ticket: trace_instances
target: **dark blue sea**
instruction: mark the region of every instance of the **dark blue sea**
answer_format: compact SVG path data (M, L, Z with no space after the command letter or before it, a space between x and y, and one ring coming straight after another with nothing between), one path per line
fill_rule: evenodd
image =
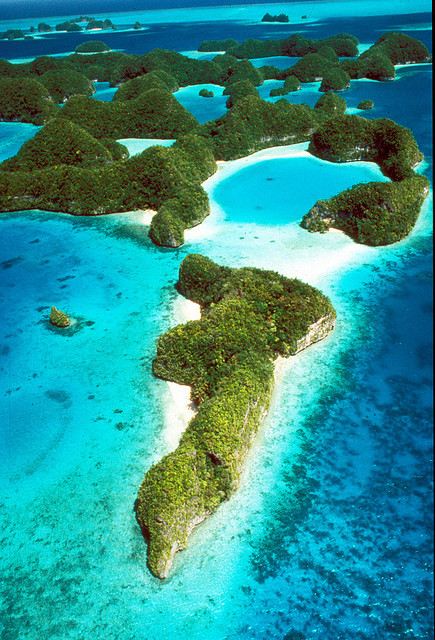
M268 150L225 164L205 184L213 210L206 222L186 233L186 244L177 250L158 249L148 238L149 215L142 212L87 218L38 211L2 214L0 241L0 450L2 486L0 494L1 550L0 632L2 640L150 640L156 637L188 640L428 640L433 637L433 475L432 192L409 238L391 246L376 248L357 245L340 233L310 234L299 227L300 218L315 201L357 182L383 179L376 165L360 162L342 167L311 158L304 144ZM149 467L175 446L187 420L176 389L152 376L151 367L159 334L188 318L193 309L174 289L180 262L189 253L201 253L224 265L256 265L303 279L327 293L338 312L337 328L328 338L278 366L273 404L251 451L239 491L192 533L187 549L177 555L169 578L159 582L146 569L146 547L135 520L133 506L142 477ZM111 19L119 28L98 34L111 48L141 54L158 46L196 56L202 39L284 37L298 31L313 39L348 31L368 47L385 31L400 30L431 45L431 14L427 1L348 2L243 3L221 6L216 2L174 3L65 2L38 2L0 3L0 32L16 26L25 30L43 20L52 25L83 13ZM352 114L361 100L370 97L376 106L363 117L388 117L411 129L425 158L418 170L432 179L432 69L430 65L399 66L395 82L354 81L343 95ZM88 36L54 32L31 40L0 41L0 56L12 60L69 53ZM216 97L207 101L198 96L199 87L187 87L174 94L202 123L226 112L222 88L214 87ZM0 160L12 156L39 128L22 123L0 123ZM52 330L47 319L52 304L68 311L78 323L64 335ZM312 106L320 96L317 82L286 98ZM290 14L290 25L260 24L264 12ZM96 97L110 101L115 91L99 82ZM133 154L152 142L128 140ZM265 99L276 84L259 87ZM131 28L138 19L145 28L138 33Z

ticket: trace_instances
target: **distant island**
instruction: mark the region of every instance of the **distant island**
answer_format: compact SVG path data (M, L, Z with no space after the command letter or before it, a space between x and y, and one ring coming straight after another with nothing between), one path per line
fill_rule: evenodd
M283 23L289 23L289 16L283 13L278 15L272 15L269 13L267 13L262 17L261 22Z
M138 522L148 543L148 567L159 579L167 576L176 552L185 547L191 531L235 491L238 486L245 458L269 406L273 385L273 362L278 356L287 357L326 337L334 329L336 313L327 297L316 289L296 279L289 279L275 272L246 267L239 269L219 266L203 255L188 255L180 265L178 287L180 293L201 306L201 319L171 329L159 338L152 372L158 377L192 387L191 396L199 409L183 434L176 450L166 456L148 471L140 488L135 508Z

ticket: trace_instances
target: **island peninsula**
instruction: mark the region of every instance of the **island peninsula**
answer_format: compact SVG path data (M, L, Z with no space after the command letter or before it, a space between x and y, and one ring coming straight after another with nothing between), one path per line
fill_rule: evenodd
M148 471L140 489L136 507L137 518L149 546L148 566L159 579L167 576L176 552L185 547L192 529L211 513L234 492L239 483L244 461L261 422L267 413L273 387L273 361L279 356L294 355L311 344L326 337L334 327L336 314L329 300L316 289L296 279L289 279L275 272L252 268L232 268L219 266L206 257L191 253L181 263L177 288L180 293L201 306L201 319L177 326L159 338L153 368L154 374L163 379L191 386L192 399L199 409L185 431L176 450L166 456Z

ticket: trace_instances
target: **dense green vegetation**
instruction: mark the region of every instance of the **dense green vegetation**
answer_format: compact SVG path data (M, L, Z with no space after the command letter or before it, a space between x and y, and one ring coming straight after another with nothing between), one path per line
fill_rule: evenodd
M328 299L317 290L295 279L288 279L275 272L251 268L234 269L219 266L201 255L188 255L180 266L178 288L182 294L201 305L203 318L174 328L159 338L153 369L156 376L192 386L192 398L199 404L198 412L188 425L177 449L151 468L147 473L139 491L137 519L149 544L149 567L157 577L165 577L169 571L174 553L185 546L192 528L213 511L237 488L244 460L269 404L273 383L273 360L279 355L295 353L310 342L323 338L334 327L335 313Z
M122 100L120 101L132 100L136 98L142 93L151 89L157 89L165 91L174 92L179 89L179 85L177 81L173 76L166 72L161 70L156 70L150 72L145 75L139 76L123 83L116 92L113 97L113 101Z
M347 107L346 102L344 99L332 92L325 92L319 99L314 106L314 112L317 119L321 122L334 118L340 117L344 115Z
M213 84L222 84L222 68L213 61L190 59L183 55L173 51L156 49L144 55L139 57L139 62L142 72L135 75L140 75L154 70L161 69L174 76L180 85L183 86L208 83Z
M59 117L67 118L84 128L96 138L107 137L116 139L133 137L140 138L152 138L169 139L176 138L192 130L199 122L181 105L167 89L150 89L141 93L134 99L123 101L106 102L80 96L72 97L61 110Z
M205 88L204 88L199 91L199 96L207 98L211 98L214 97L214 92Z
M413 168L423 159L411 131L387 119L369 121L357 116L344 115L328 121L320 126L314 134L308 148L313 154L334 162L344 162L352 160L368 160L378 163L383 173L392 179L393 183L378 182L358 185L324 201L318 201L302 220L302 226L310 231L327 231L331 226L342 230L358 242L375 246L394 243L406 236L414 226L429 188L429 181L425 177L415 174Z
M17 154L13 157L4 161L0 164L0 170L7 170L30 171L63 164L72 165L79 167L87 167L106 164L114 161L113 157L109 150L86 131L77 125L65 119L52 118L33 138L24 143Z
M222 117L199 126L194 131L200 135L205 137L211 142L214 154L217 159L227 160L245 156L261 149L284 144L291 144L308 140L318 125L313 109L305 105L292 104L286 100L282 99L273 104L250 95L239 99L231 109Z
M124 155L122 145L102 139L100 144L86 132L69 121L58 118L47 125L49 132L41 130L38 138L27 142L16 157L6 161L0 167L0 211L39 209L71 213L77 215L95 215L150 208L158 211L151 224L150 236L157 245L176 247L184 242L183 230L199 224L209 212L208 198L200 184L216 171L216 163L207 140L191 135L180 137L172 148L154 146L127 160L117 160Z
M284 13L276 15L272 15L269 13L267 13L262 17L261 22L268 22L289 23L289 19L288 15L284 14Z
M160 246L177 247L184 243L184 230L191 228L201 223L210 213L210 207L208 197L201 185L197 184L191 184L178 190L177 197L166 200L153 217L149 233L150 237L154 243Z
M286 95L291 92L301 90L301 84L299 80L296 76L292 75L286 78L284 82L283 87L270 90L270 97L282 96Z
M319 91L344 91L350 87L350 77L347 72L341 69L337 68L333 68L328 70L323 74L322 81L320 86Z
M429 191L429 181L426 177L416 174L397 182L359 184L325 201L318 201L310 211L303 219L302 226L311 231L325 231L331 226L343 231L359 243L377 246L390 244L400 240L410 233L416 222L422 205Z
M71 97L76 95L91 96L95 92L95 88L92 82L84 75L76 71L70 70L60 71L50 70L39 76L39 80L47 89L54 100L59 103L63 103Z
M3 166L18 170L22 178L2 177L6 184L1 207L28 208L29 203L50 209L92 214L147 206L158 209L150 234L154 241L165 246L178 246L182 241L184 230L204 217L208 210L203 204L197 188L202 181L197 176L190 180L193 190L181 179L179 186L192 209L190 217L186 217L186 207L170 189L159 198L150 198L148 191L138 187L140 180L135 178L127 185L135 159L126 160L129 152L114 140L129 137L179 138L191 133L201 140L211 158L227 160L244 156L267 147L311 140L310 151L331 161L366 159L378 162L385 174L397 181L412 175L412 169L421 157L411 133L389 120L369 121L345 115L346 102L331 92L346 88L350 77L359 77L383 66L390 74L394 61L428 60L427 51L421 43L407 36L392 33L383 35L375 45L356 60L339 61L338 56L354 55L358 42L352 35L341 34L320 40L309 40L297 34L280 41L249 40L241 44L231 40L203 43L202 49L227 51L211 60L193 60L173 51L156 49L144 55L130 55L119 52L75 53L64 58L41 56L29 63L15 64L0 59L0 118L44 124L53 116L77 126L81 132L74 142L68 134L56 150L47 143L40 152L30 145ZM207 82L224 86L229 110L224 116L201 125L171 94L181 86ZM284 79L283 87L271 93L279 96L300 89L300 83L322 78L321 90L326 92L313 108L280 100L273 104L260 99L257 88L266 78ZM248 55L297 55L302 57L295 65L281 71L270 64L258 70L243 56ZM121 84L111 103L88 98L94 87L89 80L106 80L112 85ZM65 185L52 175L55 164L62 166L63 179L78 179L81 191ZM67 102L60 112L55 102ZM203 90L200 94L210 98L210 93ZM161 152L153 152L156 159L161 157ZM140 167L141 180L147 182ZM60 190L58 199L55 195L55 187ZM85 42L85 50L94 46ZM139 164L149 162L143 156Z
M353 78L360 78L364 77L376 80L390 80L395 78L395 72L394 65L409 63L429 62L431 59L429 52L423 43L403 33L391 32L384 34L377 40L375 44L361 54L356 60L350 61L341 61L340 66Z
M311 40L299 34L294 34L287 38L279 40L268 39L264 40L249 39L240 44L229 48L227 52L238 58L257 58L273 56L285 56L300 57L310 53L316 53L325 46L329 47L339 56L353 57L358 55L358 39L348 34L339 34L327 38L316 40Z
M59 107L52 98L45 86L35 79L26 78L20 79L16 78L0 77L0 120L25 122L37 125L42 125L51 117L57 114Z
M368 110L373 108L374 107L374 103L372 100L368 99L361 101L357 106L358 109L364 110Z
M10 29L0 34L0 39L14 40L15 39L24 39L25 35L21 30L17 29Z
M86 41L76 47L75 52L78 53L94 53L110 51L110 47L102 41Z
M237 101L244 97L248 96L252 96L260 98L258 91L252 83L248 80L239 80L239 81L229 84L227 88L224 90L223 94L229 96L226 102L226 107L229 109L234 106Z
M58 31L75 32L79 32L83 31L83 28L73 21L66 21L56 25L55 30Z
M412 175L414 167L423 159L411 131L389 119L367 120L358 116L345 115L340 118L332 119L322 125L314 132L308 149L314 155L333 162L345 162L355 160L366 160L378 163L385 175L396 181Z
M231 48L238 46L239 43L233 39L223 39L225 40L213 41L207 40L202 42L199 46L198 49L199 52L211 52L226 51Z
M46 23L42 22L38 24L38 33L48 33L53 31L53 28L49 25Z
M317 53L323 57L328 59L332 62L334 63L338 63L339 61L339 57L336 52L331 46L327 45L323 45L318 49Z
M314 82L322 79L327 72L334 68L334 63L328 58L316 53L310 53L305 55L296 63L291 67L280 72L280 78L284 79L289 76L292 75L296 76L301 82Z
M110 19L101 20L91 19L88 23L85 28L87 30L93 30L98 29L102 30L111 29L116 29L116 27L112 22Z

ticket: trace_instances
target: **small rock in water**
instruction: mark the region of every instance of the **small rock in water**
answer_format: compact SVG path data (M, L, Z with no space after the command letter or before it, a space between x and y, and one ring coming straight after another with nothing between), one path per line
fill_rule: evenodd
M68 327L71 323L69 316L65 313L57 309L56 307L52 306L50 316L50 322L57 327L64 328Z

